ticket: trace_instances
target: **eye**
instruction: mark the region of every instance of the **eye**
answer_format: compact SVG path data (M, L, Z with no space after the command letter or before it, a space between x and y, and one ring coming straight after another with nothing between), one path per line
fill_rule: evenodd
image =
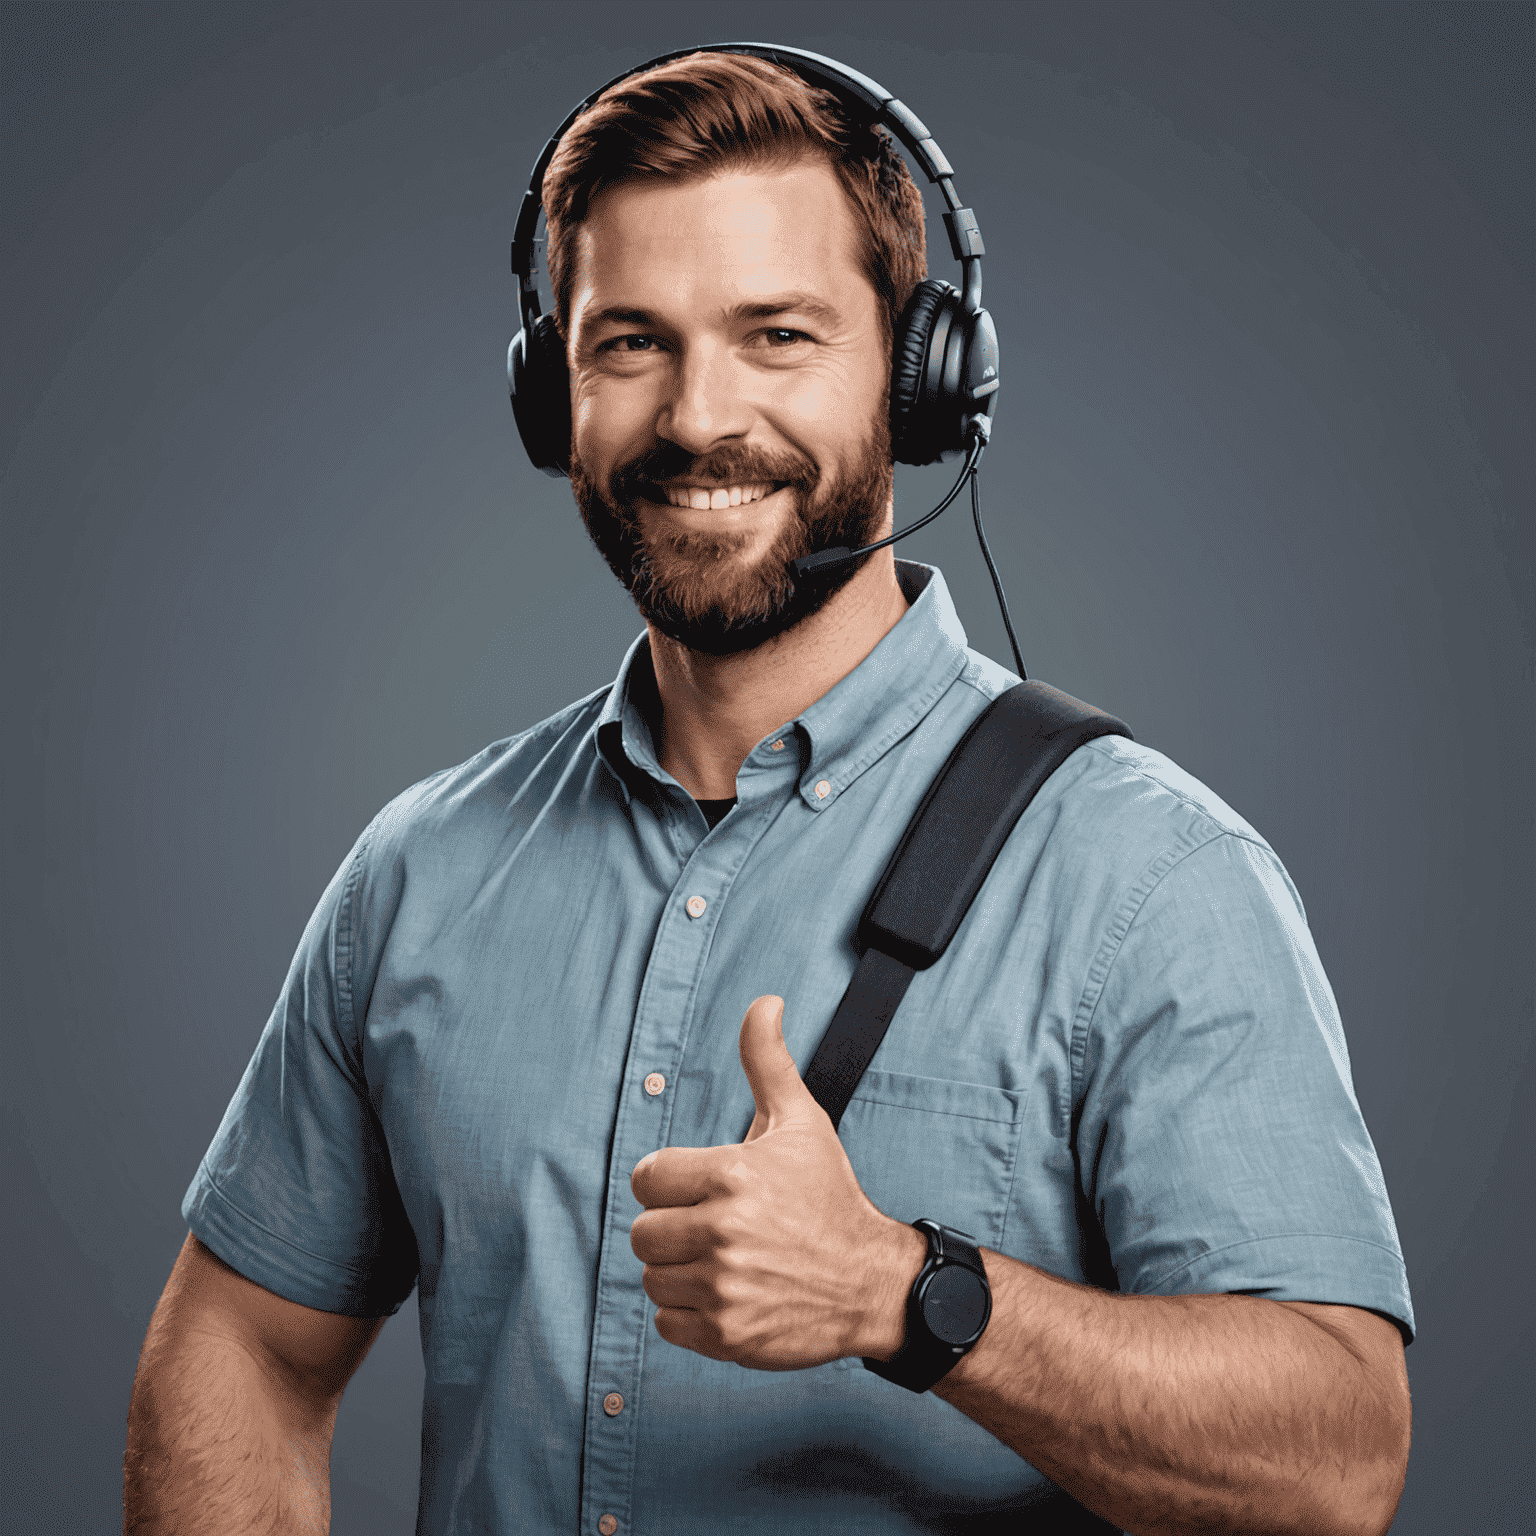
M764 339L771 348L783 348L812 339L805 333L788 328L774 328L764 332Z
M631 333L608 339L601 343L596 350L600 352L621 351L625 353L644 353L658 350L658 343L654 336L641 333Z

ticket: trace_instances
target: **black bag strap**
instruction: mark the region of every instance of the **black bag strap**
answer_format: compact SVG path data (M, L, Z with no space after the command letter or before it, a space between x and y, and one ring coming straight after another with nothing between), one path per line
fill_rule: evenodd
M1124 722L1046 684L1031 679L1000 694L969 728L924 796L862 914L856 933L863 955L803 1079L836 1126L884 1036L915 972L932 966L944 953L1012 830L1044 782L1081 744L1106 734L1132 736Z

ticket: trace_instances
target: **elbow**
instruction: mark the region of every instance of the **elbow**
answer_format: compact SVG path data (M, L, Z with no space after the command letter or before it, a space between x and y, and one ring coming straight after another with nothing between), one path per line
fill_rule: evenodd
M1395 1519L1405 1484L1409 1456L1410 1420L1405 1414L1402 1426L1399 1450L1395 1451L1384 1470L1381 1489L1372 1512L1371 1521L1365 1528L1373 1536L1384 1536Z
M1394 1392L1380 1410L1375 1439L1377 1454L1362 1462L1354 1479L1352 1506L1334 1526L1339 1536L1385 1536L1395 1518L1405 1484L1411 1440L1411 1409L1405 1377L1400 1392Z

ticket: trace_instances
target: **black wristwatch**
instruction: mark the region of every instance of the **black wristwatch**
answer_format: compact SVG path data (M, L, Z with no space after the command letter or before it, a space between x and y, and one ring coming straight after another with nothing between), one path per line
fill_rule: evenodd
M863 1357L864 1367L885 1379L919 1393L927 1391L975 1345L986 1328L991 1312L991 1294L981 1256L971 1237L924 1217L911 1224L929 1240L928 1259L915 1280L908 1298L906 1338L900 1351L888 1362Z

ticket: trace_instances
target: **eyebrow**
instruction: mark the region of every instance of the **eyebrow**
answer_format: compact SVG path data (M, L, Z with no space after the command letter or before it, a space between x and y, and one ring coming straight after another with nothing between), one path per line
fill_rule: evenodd
M650 312L644 309L619 306L609 306L594 313L591 317L593 322L606 322L647 326L656 325L656 317Z
M788 313L800 314L823 323L832 323L841 317L833 307L807 293L792 292L738 305L728 312L726 318L730 320L765 319ZM597 311L591 316L592 322L626 324L653 327L662 323L654 312L642 308L614 305Z
M799 313L815 320L830 322L840 317L833 307L807 293L793 292L738 306L731 313L731 318L750 319L763 319L786 313Z

